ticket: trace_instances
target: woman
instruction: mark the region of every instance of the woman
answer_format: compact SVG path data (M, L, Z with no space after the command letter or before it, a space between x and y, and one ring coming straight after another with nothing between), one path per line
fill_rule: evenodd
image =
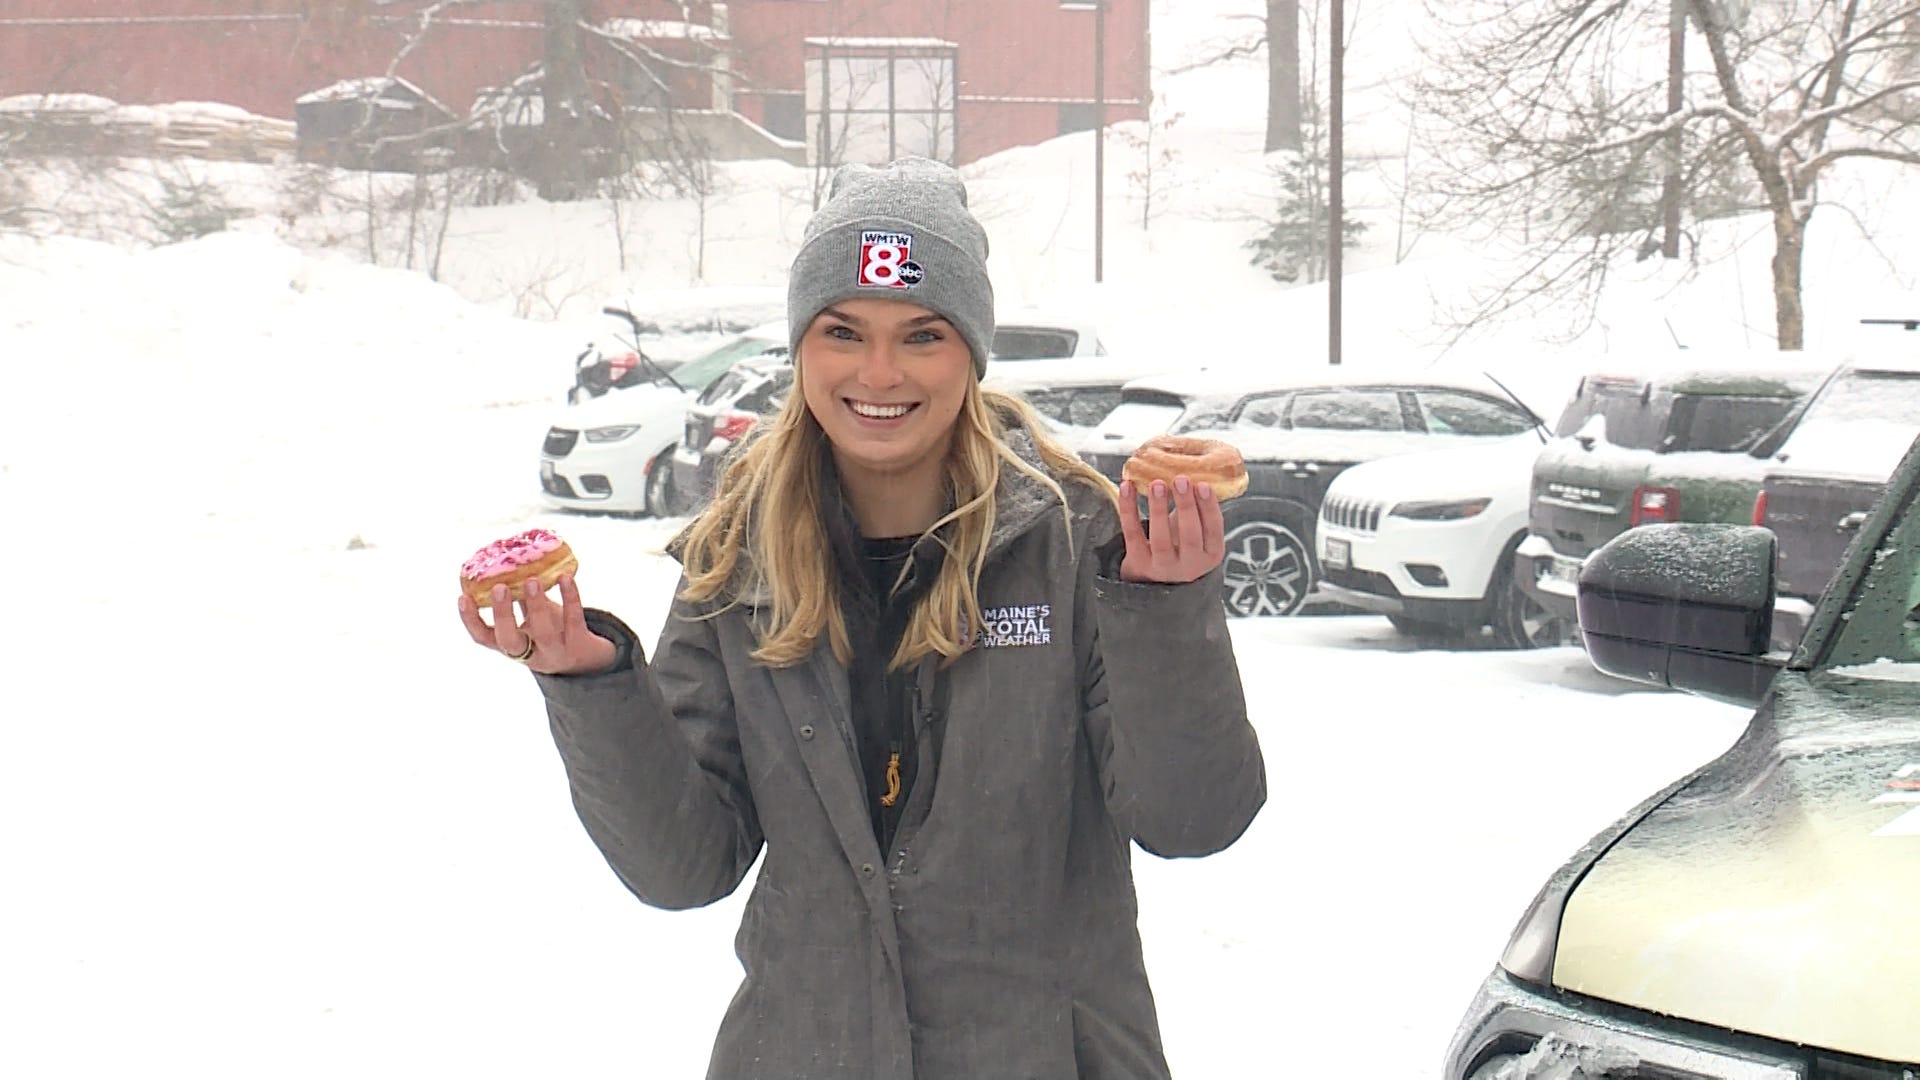
M620 878L642 901L667 909L705 905L731 893L766 849L736 942L746 977L721 1026L710 1078L944 1080L1167 1077L1138 931L1129 841L1165 857L1210 854L1237 839L1264 801L1264 773L1218 599L1223 519L1207 485L1155 483L1147 523L1116 513L1113 487L1048 438L1023 404L980 387L994 327L986 239L951 168L912 160L840 171L793 264L788 297L797 392L726 469L714 501L674 544L683 583L653 658L614 616L585 608L570 577L556 605L534 587L490 626L464 597L461 615L474 641L523 661L537 673L581 820ZM1133 485L1122 485L1118 503L1137 507Z

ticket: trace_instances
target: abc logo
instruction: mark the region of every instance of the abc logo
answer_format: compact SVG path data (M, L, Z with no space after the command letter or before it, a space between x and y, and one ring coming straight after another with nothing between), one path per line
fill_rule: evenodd
M862 286L897 288L907 288L917 284L924 278L924 271L920 265L910 260L910 249L907 245L889 242L862 243L857 283Z

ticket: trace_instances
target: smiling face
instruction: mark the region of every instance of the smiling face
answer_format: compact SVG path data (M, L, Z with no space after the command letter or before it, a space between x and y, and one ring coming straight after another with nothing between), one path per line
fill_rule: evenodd
M807 328L799 344L799 379L807 406L828 437L842 472L930 481L938 474L951 442L956 420L974 375L971 351L959 331L942 317L918 305L900 301L858 298L841 301L826 308Z

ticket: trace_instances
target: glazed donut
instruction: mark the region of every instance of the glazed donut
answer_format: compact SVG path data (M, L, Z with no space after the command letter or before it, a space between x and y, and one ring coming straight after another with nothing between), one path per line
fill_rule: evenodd
M482 608L492 607L492 588L497 585L506 585L517 599L527 579L538 579L543 591L554 587L561 576L577 571L577 559L567 543L551 532L541 529L533 529L489 544L479 550L462 565L460 576L462 592Z
M1242 457L1236 448L1224 442L1208 439L1168 435L1162 435L1146 440L1123 465L1122 478L1133 482L1143 493L1154 480L1161 480L1171 484L1176 476L1185 475L1193 484L1209 483L1217 500L1223 501L1239 496L1247 490L1249 480Z

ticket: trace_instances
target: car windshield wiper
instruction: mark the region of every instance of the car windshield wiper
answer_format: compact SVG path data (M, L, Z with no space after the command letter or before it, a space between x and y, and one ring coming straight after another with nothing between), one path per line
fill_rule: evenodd
M1535 433L1543 445L1548 442L1546 422L1505 385L1490 373L1482 371L1482 375L1497 387L1519 408L1533 421Z
M634 335L632 343L637 360L654 374L656 380L663 380L682 392L686 392L687 388L674 379L672 375L646 354L639 344L639 339L641 332L639 321L628 309L612 306L605 306L602 313L625 319L629 324Z

